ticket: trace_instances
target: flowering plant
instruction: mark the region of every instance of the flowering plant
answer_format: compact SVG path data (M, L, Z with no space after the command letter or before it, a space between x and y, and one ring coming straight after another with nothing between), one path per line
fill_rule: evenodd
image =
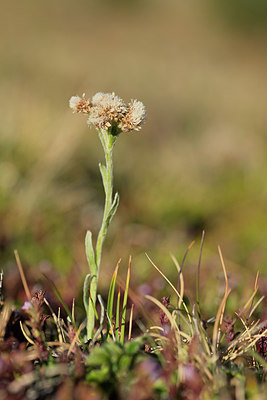
M93 339L95 320L95 307L99 274L103 244L105 239L110 222L116 212L119 202L119 196L117 192L113 197L113 149L116 141L121 133L129 132L134 130L139 131L146 118L145 108L142 102L133 99L128 105L119 97L112 93L105 93L99 92L94 95L91 100L87 99L84 94L82 97L74 96L70 98L69 105L73 112L87 114L88 116L88 125L92 125L96 127L98 135L104 150L106 165L99 164L100 171L102 178L105 194L105 203L102 223L97 238L94 250L92 239L92 234L90 230L87 231L85 241L86 254L89 266L90 274L87 274L84 283L84 304L87 315L87 340Z

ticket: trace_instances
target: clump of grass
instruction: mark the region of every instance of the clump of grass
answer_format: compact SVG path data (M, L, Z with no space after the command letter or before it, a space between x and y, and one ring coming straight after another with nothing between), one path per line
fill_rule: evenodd
M172 257L178 273L180 292L169 280L159 267L148 257L152 264L168 284L174 295L175 304L171 304L169 295L160 301L154 297L146 295L147 299L154 303L160 310L159 325L153 325L150 329L150 333L154 340L154 346L150 347L150 351L155 354L161 354L164 372L163 377L170 398L194 399L217 398L229 398L242 399L249 398L250 392L247 382L250 372L254 373L256 386L254 396L264 392L263 386L265 381L267 364L266 359L267 329L266 322L253 318L253 314L263 299L263 296L254 304L255 297L258 290L258 273L256 277L253 292L232 319L224 315L230 291L227 274L220 247L218 249L225 280L225 290L216 314L207 319L202 318L199 300L199 290L200 264L204 235L203 233L197 270L196 287L196 301L190 301L184 297L184 280L182 270L176 258Z
M253 290L241 307L233 316L227 316L227 302L230 292L226 269L220 248L219 254L225 279L225 289L216 314L203 318L205 311L199 302L200 314L197 305L197 292L195 300L185 296L186 288L183 271L185 256L181 265L172 254L172 259L177 270L178 284L173 284L159 267L149 258L152 264L165 280L167 284L165 297L161 299L146 294L146 299L153 304L156 313L152 319L153 323L146 327L153 313L146 314L145 319L133 314L133 305L128 316L128 329L126 333L126 309L129 290L131 259L130 260L125 285L117 287L117 280L120 261L116 267L111 281L106 308L100 295L98 295L100 310L94 309L97 327L92 340L88 344L82 333L86 327L86 321L78 322L75 317L75 308L66 309L67 318L63 318L61 310L56 313L52 308L43 291L38 291L31 298L27 297L30 293L20 260L16 252L16 257L27 299L19 311L4 303L0 315L1 337L0 344L1 352L0 363L4 379L2 384L6 391L13 399L30 398L58 398L62 392L75 397L81 390L100 399L123 399L128 398L134 400L153 399L157 400L194 399L262 399L266 384L266 354L267 332L266 322L252 316L264 298L257 298L258 284L258 274L256 277ZM56 287L52 286L63 308L67 307ZM132 324L139 327L139 333L132 336ZM196 269L196 280L199 280L200 262ZM121 300L121 287L124 288L123 304Z

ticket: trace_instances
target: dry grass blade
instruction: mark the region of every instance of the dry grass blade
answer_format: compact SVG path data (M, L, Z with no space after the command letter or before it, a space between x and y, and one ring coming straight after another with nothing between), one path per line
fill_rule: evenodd
M24 272L20 259L19 255L17 250L14 251L16 261L19 271L21 278L21 279L28 301L31 301L31 296L30 292L25 276Z
M231 290L228 289L228 279L226 270L224 262L221 251L220 246L218 246L218 249L221 262L223 270L225 281L225 292L216 315L213 332L213 337L212 341L213 345L213 351L215 355L218 346L220 335L220 326L222 323L227 299L231 291Z
M251 296L246 303L242 310L241 314L238 315L243 315L243 314L252 302L258 290L258 284L259 272L257 272L254 286L254 290Z
M178 261L172 253L171 256L171 257L177 269L178 273L179 279L177 287L177 291L179 290L178 287L180 288L180 297L177 298L177 305L178 311L181 307L181 303L182 305L184 294L184 281L182 271L182 269L179 264Z
M60 328L63 339L63 342L66 342L65 334L64 333L64 329L63 329L65 324L63 319L61 317L61 309L62 308L58 307L58 313L57 317L58 325Z
M67 356L69 356L73 349L75 345L78 340L80 334L83 328L85 328L86 324L84 321L79 327L75 334L75 336L71 343L68 351Z
M199 258L198 262L197 271L196 288L196 296L197 308L199 316L199 318L201 314L200 311L200 303L199 294L200 276L200 268L202 256L203 247L205 234L205 231L203 230L202 234L200 250Z
M213 376L211 372L208 369L206 365L207 365L207 359L206 359L202 356L203 357L198 356L200 355L194 354L194 358L198 363L201 370L203 370L209 380L211 381L213 380Z
M229 359L232 360L241 355L248 352L248 350L254 346L258 340L267 335L267 329L260 334L256 335L254 335L253 340L250 341L250 343L243 343L243 347L240 347L241 350L240 351L233 354Z
M253 300L254 299L258 289L258 282L259 272L257 272L254 286L254 290L252 294L248 300L245 305L237 315L236 317L228 328L229 330L230 328L230 327L234 326L235 322L243 315L250 304L251 304L250 309L248 315L246 319L247 319L251 316L253 312L256 308L260 302L259 300L255 305L252 310L251 308ZM262 300L264 297L263 295L263 297Z
M4 273L2 269L0 272L0 311L4 303L3 287L3 281Z
M254 306L250 311L247 318L250 318L253 314L256 309L260 303L264 300L265 296L262 296L257 302Z
M151 301L159 307L166 315L170 322L171 326L172 330L173 329L178 347L178 350L181 349L182 342L181 337L181 336L185 338L188 341L192 340L191 339L191 337L185 333L181 331L180 330L178 327L176 322L172 315L169 311L160 301L149 295L147 295L144 297Z
M206 352L209 357L211 355L211 351L209 345L207 335L203 328L203 326L202 322L199 318L198 312L197 314L195 311L195 307L194 305L192 312L193 316L193 320L196 332L200 342L203 346L206 351Z
M187 307L180 294L175 287L170 281L163 273L154 263L150 258L146 252L146 255L148 259L154 267L162 276L171 287L174 291L175 293L181 300L187 314L189 320L191 323L191 318Z
M163 341L168 342L171 340L168 337L161 335L157 333L152 333L154 332L150 333L150 336L159 340L156 340L160 342Z
M217 312L214 326L213 331L213 336L212 340L213 346L213 351L215 355L218 346L219 338L219 329L220 321L222 320L224 311L227 299L231 291L230 289L228 292L225 292L224 296L221 302Z
M11 306L7 305L5 305L1 311L0 316L0 339L1 341L5 334L5 332L6 326L9 320L10 316L12 312L12 310Z
M73 298L72 305L72 319L75 323L75 298Z
M218 249L221 262L223 270L225 281L225 293L229 292L228 291L228 279L226 269L223 258L220 246L218 246ZM223 308L222 317L221 315L220 325L222 324L223 314L224 314L224 310Z
M128 338L129 342L131 340L132 328L133 316L134 304L132 304L131 309L129 321L129 329Z
M19 321L20 327L23 334L26 339L29 343L33 345L35 344L34 342L29 336L26 332L26 330L23 325L21 321Z
M158 326L152 326L148 329L151 330L159 330L163 332L164 332L164 329L162 327Z
M50 311L56 326L57 330L58 338L60 343L63 343L63 338L62 336L60 327L59 322L52 308L46 298L44 296L44 301L47 306L48 307Z
M212 341L213 345L213 351L215 355L219 343L220 335L220 327L222 323L227 299L231 291L231 290L228 289L228 279L226 270L220 247L218 245L218 249L225 280L225 292L217 313L216 316L213 332L213 337Z
M247 333L246 329L245 331L241 332L229 345L227 349L228 355L229 353L229 352L241 343L245 343L247 339L246 337ZM250 335L252 335L256 332L258 332L261 327L261 323L260 325L258 320L250 327ZM263 327L263 324L262 325Z
M193 245L194 245L195 241L192 241L188 247L186 251L182 260L181 267L179 266L178 277L177 287L177 291L180 292L180 275L182 274L184 266L185 261L188 254ZM179 264L176 258L171 254L171 257L174 258L173 260L174 261L176 266L177 266L176 263L177 262L178 266ZM174 260L175 259L175 262Z

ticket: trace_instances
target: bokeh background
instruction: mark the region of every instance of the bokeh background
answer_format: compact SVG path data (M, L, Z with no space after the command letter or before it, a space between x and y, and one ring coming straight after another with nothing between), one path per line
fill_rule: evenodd
M120 194L120 206L111 226L104 248L100 291L105 292L117 260L122 257L121 272L122 279L131 253L133 262L132 285L137 291L146 284L164 292L164 285L145 256L145 252L173 279L178 278L170 256L171 251L180 261L192 240L196 241L187 258L184 271L188 290L193 292L202 229L206 231L202 262L201 286L203 301L209 309L218 301L223 279L217 248L220 243L234 291L230 301L233 307L238 306L241 294L252 288L256 271L260 270L262 288L266 284L267 188L266 182L267 82L267 4L260 0L248 1L116 0L74 0L18 1L10 0L1 5L0 124L0 260L9 289L6 296L13 296L20 288L13 252L17 248L32 283L42 282L42 273L50 273L65 295L76 296L87 268L84 252L84 237L87 228L97 234L102 215L104 197L97 165L103 156L95 130L87 128L85 116L72 114L68 106L69 97L84 93L89 97L99 91L113 91L127 101L133 98L143 101L147 108L148 119L142 131L121 136L115 147L115 188Z

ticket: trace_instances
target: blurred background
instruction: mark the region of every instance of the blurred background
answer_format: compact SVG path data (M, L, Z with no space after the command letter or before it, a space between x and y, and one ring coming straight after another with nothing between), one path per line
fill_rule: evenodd
M223 279L217 248L220 243L234 292L229 303L234 307L239 305L240 295L253 286L256 271L260 271L262 289L266 283L267 190L266 179L267 111L267 4L264 0L244 1L120 0L47 0L42 2L9 0L1 5L0 124L0 259L8 289L6 295L11 297L21 288L14 258L14 249L18 249L23 264L34 285L42 281L42 273L50 274L66 296L76 296L87 269L84 248L85 231L91 229L95 238L101 222L104 198L98 165L103 156L96 132L88 128L84 115L73 115L68 106L69 97L85 93L89 97L99 91L114 92L126 101L137 98L146 104L148 119L142 131L131 134L122 134L115 148L115 188L120 194L120 206L111 226L104 248L100 285L104 293L118 259L122 257L121 274L123 280L130 253L132 257L132 286L136 291L165 290L164 284L147 259L144 252L175 282L178 276L170 257L170 251L181 261L191 240L197 241L189 252L184 268L187 290L193 293L202 229L206 233L202 259L201 296L208 309L219 302ZM152 288L144 287L147 282Z

